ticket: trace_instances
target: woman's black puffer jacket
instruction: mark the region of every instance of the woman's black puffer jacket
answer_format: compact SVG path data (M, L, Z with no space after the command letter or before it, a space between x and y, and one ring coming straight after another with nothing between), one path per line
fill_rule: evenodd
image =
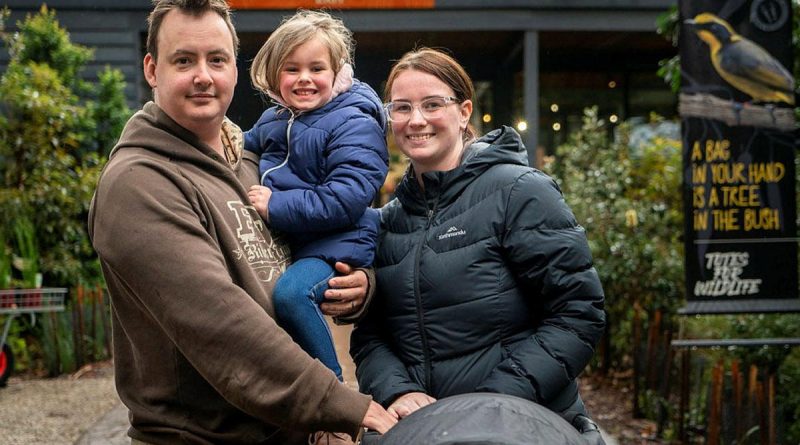
M528 167L525 149L517 132L505 126L477 140L466 149L461 165L452 171L424 173L424 193L410 170L398 187L395 199L382 209L381 233L376 258L377 292L368 312L352 333L351 352L356 362L359 388L386 407L404 393L419 391L437 398L478 391L512 394L544 405L561 413L578 399L575 379L590 360L605 326L603 291L593 263L583 228L579 226L554 181L542 172Z

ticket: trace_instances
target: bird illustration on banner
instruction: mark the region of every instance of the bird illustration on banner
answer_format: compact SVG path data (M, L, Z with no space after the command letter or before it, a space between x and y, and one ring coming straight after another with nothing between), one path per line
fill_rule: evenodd
M794 79L784 66L763 48L757 44L736 33L726 21L711 13L705 12L685 21L709 47L711 62L717 73L727 82L737 89L749 95L757 102L784 102L790 105L795 104Z

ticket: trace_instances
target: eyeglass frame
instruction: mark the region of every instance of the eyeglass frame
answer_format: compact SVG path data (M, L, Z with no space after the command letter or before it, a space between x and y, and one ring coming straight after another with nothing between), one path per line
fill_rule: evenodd
M461 103L456 96L432 96L426 98L415 105L410 101L401 100L388 102L383 105L389 122L408 122L413 115L415 109L419 110L420 114L426 119L436 119L441 116L431 117L427 116L426 112L421 107L422 104L430 100L439 99L443 100L445 103L442 109L448 105ZM408 114L408 118L404 120L399 120L391 118L391 112L392 104L397 103L397 102L410 104L411 110ZM441 110L435 110L438 112Z

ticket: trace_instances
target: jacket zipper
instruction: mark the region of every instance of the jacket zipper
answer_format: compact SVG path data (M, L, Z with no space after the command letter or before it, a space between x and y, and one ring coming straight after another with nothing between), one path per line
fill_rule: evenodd
M419 275L422 252L428 232L432 224L438 205L438 200L432 210L428 210L428 220L424 231L422 234L415 257L414 272L414 289L417 311L418 326L423 348L425 380L425 387L430 393L431 387L431 381L432 377L431 362L427 336L424 328L424 324L421 295L419 283Z
M289 109L291 115L288 121L286 133L287 145L287 153L285 158L282 163L271 168L265 171L262 175L260 179L260 184L264 186L264 181L267 175L272 172L286 165L289 159L291 151L291 140L290 136L293 123L297 115Z

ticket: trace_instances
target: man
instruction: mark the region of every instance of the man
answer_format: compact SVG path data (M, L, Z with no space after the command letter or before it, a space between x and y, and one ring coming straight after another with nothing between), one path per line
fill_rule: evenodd
M225 0L157 0L150 18L144 72L155 98L129 120L98 184L89 217L89 231L101 262L112 300L115 371L118 394L129 410L133 443L269 444L305 442L309 432L320 430L344 432L355 437L363 425L384 433L397 421L373 401L340 383L332 372L303 352L275 322L269 293L288 260L288 251L280 239L271 235L249 203L247 189L258 181L255 165L241 153L241 130L225 119L237 79L236 58L237 39ZM327 306L328 313L340 314L355 304L353 288L366 286L362 273L335 278L329 296L340 300ZM342 273L350 270L344 265L337 265Z

